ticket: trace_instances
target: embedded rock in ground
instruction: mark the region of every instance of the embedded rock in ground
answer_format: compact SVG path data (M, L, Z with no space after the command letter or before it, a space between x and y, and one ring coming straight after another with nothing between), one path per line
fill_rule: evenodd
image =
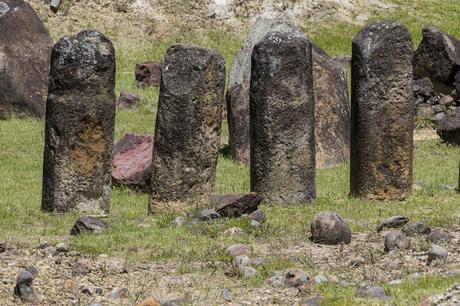
M251 191L258 192L265 201L283 204L291 204L310 203L316 198L315 167L314 102L311 43L302 33L292 33L272 32L253 48L250 92L250 104L251 156L250 171Z
M217 161L220 144L220 137L226 75L224 58L214 50L188 44L178 44L169 48L166 52L161 84L154 139L155 148L153 152L150 203L150 212L154 212L161 208L162 203L177 201L187 201L193 198L208 196L214 191Z
M215 219L219 219L221 217L219 213L218 213L213 209L205 209L199 212L198 219L201 221L211 221Z
M385 236L384 245L384 251L387 252L398 249L405 249L409 248L410 244L410 243L406 236L400 232L398 231L391 231Z
M432 81L436 91L441 93L450 94L455 75L460 69L460 41L455 38L432 27L423 29L423 38L419 46L414 55L414 74L416 78L428 77Z
M234 244L227 248L227 252L231 257L235 257L249 254L249 248L247 245L243 244Z
M438 228L439 229L434 229L430 231L430 232L426 237L427 240L431 242L436 243L446 241L451 241L455 237L448 232L442 229Z
M78 235L88 233L100 234L107 230L109 228L108 224L94 217L90 216L85 216L80 218L79 218L74 225L70 232L71 235Z
M447 258L448 254L447 250L441 246L434 244L432 244L432 245L428 252L428 262L430 263L435 260L442 260Z
M382 221L377 228L377 232L378 232L382 231L385 228L400 228L404 226L409 220L410 219L404 216L392 216L394 217L390 217Z
M128 109L139 106L140 102L140 97L132 93L124 91L122 91L118 99L117 104L117 109L119 110Z
M216 210L222 217L235 218L239 217L245 214L249 214L256 211L258 206L263 199L256 193L249 193L251 194L234 195L230 194L226 195L210 195L210 201L213 206Z
M285 275L284 282L285 287L290 288L296 288L300 291L304 292L308 292L310 289L313 281L312 277L309 273L304 271L300 269L291 269L287 270Z
M16 285L14 289L14 295L21 299L22 302L27 303L35 303L39 302L39 299L32 285L32 283L34 278L32 274L28 271L23 271L17 276L16 281Z
M97 31L83 31L72 37L64 36L53 48L51 58L50 83L46 114L45 137L45 147L43 167L43 189L42 210L53 211L62 213L76 210L93 214L108 213L110 205L112 153L115 119L115 50L110 40Z
M256 210L248 215L248 216L251 221L255 221L259 223L263 223L266 219L266 215L265 214L261 209L258 209Z
M150 181L152 173L151 167L153 147L153 137L148 135L141 135L127 134L114 144L113 154L112 183L115 185L122 185L127 186L136 190L144 191L148 191L150 185Z
M419 221L415 223L409 223L404 226L402 230L404 234L409 235L407 236L416 235L426 235L430 233L431 231L430 227L424 222L423 221Z
M160 86L163 65L161 63L150 61L141 64L137 64L135 70L135 84L140 87L155 86Z
M13 116L31 115L39 117L43 117L45 113L51 51L52 47L52 40L46 28L31 6L23 0L2 0L0 4L0 45L0 56L1 60L0 69L0 119Z
M350 118L348 96L348 85L346 75L346 70L338 65L336 61L319 48L315 46L313 49L313 78L315 101L315 132L316 154L316 168L322 168L334 166L347 162L349 158L350 124Z
M361 298L372 298L388 302L392 300L391 296L390 296L386 293L384 288L377 286L365 286L363 287L359 287L356 291L356 297Z
M411 194L413 175L413 154L414 100L412 84L413 76L412 60L413 56L413 47L411 35L407 29L399 23L392 21L385 21L368 25L353 39L352 62L351 137L350 176L350 195L369 200L403 200Z
M229 132L229 145L231 153L236 159L246 164L249 164L250 158L249 112L250 79L251 77L251 57L254 46L260 42L269 33L275 31L291 33L299 31L298 27L286 20L278 19L258 18L251 28L247 38L245 40L242 47L237 53L233 61L230 72L228 87L226 95L228 124Z
M342 243L349 244L351 241L351 231L349 225L345 222L341 216L334 212L330 212L322 212L315 217L311 224L311 240L316 243L330 245L336 245Z
M458 108L443 120L441 121L439 126L437 132L441 139L446 143L456 146L460 146L460 108Z

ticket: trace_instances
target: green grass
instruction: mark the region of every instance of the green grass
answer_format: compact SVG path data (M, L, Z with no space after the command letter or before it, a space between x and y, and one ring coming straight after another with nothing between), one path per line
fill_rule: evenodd
M132 260L142 259L158 261L175 260L184 264L180 270L184 273L192 269L188 263L198 261L206 263L207 268L223 271L227 257L224 249L232 243L241 242L251 245L271 244L274 249L293 246L308 239L309 223L315 214L323 210L334 210L350 222L353 231L372 232L383 217L400 214L408 216L411 220L426 220L430 225L451 228L458 225L458 215L460 211L460 197L452 189L458 178L459 149L447 146L436 140L415 143L414 183L423 188L404 202L370 203L348 197L349 185L349 170L347 165L317 171L318 197L315 205L295 206L264 205L269 221L260 228L249 228L247 218L221 220L211 224L189 224L178 228L170 227L169 222L178 214L147 215L147 196L122 188L113 188L111 214L107 220L112 226L104 235L72 237L69 241L76 250L92 254L106 253L118 256L124 256ZM68 238L69 231L79 214L56 215L40 212L44 121L29 119L13 119L0 122L0 239L32 247L41 241L57 242ZM127 90L141 95L142 105L137 110L118 112L116 120L116 140L128 132L147 134L153 133L158 88L140 89L134 86L134 65L145 60L161 60L166 49L172 44L178 42L189 42L215 48L223 55L229 68L233 57L240 45L240 40L227 29L196 34L185 28L180 36L139 46L117 45L117 94L122 90ZM397 1L408 9L375 12L371 20L394 18L401 21L413 32L415 45L421 40L421 27L432 24L460 38L460 28L458 24L460 9L456 0L432 1ZM350 54L352 37L362 28L357 25L325 21L321 24L305 23L302 27L315 43L333 55ZM456 278L445 279L433 277L428 277L417 281L388 288L396 300L397 305L417 304L427 294L441 291L460 279ZM219 193L249 192L249 169L223 156L219 157L216 188ZM367 304L371 301L355 301L354 289L327 284L315 288L323 294L328 305L346 305ZM284 259L275 259L267 263L256 278L247 282L247 286L259 286L272 276L273 271L300 264ZM230 227L240 227L246 230L246 234L240 237L228 237L221 234ZM228 136L227 127L223 126L223 140ZM310 264L304 263L301 267L310 268Z

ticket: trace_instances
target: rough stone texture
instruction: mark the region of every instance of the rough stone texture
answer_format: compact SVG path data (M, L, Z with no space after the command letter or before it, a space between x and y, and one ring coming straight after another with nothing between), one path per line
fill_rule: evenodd
M377 232L379 232L386 228L400 228L404 226L405 224L409 222L409 218L408 218L404 216L394 216L385 219L379 224L377 228Z
M238 160L249 165L250 155L249 115L249 101L250 89L251 67L251 56L254 46L261 41L269 33L273 31L287 32L289 33L298 31L298 28L293 24L285 20L279 19L258 18L251 28L247 38L245 40L242 47L238 52L232 64L226 96L229 131L229 143L231 154Z
M1 60L0 69L0 118L7 118L13 115L32 115L41 117L45 115L46 98L48 86L48 82L51 48L52 50L52 40L47 30L40 19L30 5L22 0L5 0L0 2L0 26L2 30L0 34L0 56Z
M414 105L412 87L412 80L413 76L411 63L413 56L411 36L405 27L395 21L385 21L367 26L353 40L352 59L351 152L351 195L370 200L405 199L412 191L413 162L413 145Z
M47 106L45 134L45 142L42 209L46 211L66 212L76 210L93 214L108 213L110 204L112 151L116 102L114 93L115 79L115 51L113 45L103 34L93 31L84 31L72 37L63 37L53 48L51 61L50 84Z
M321 213L317 215L311 223L311 236L310 240L316 243L330 245L334 245L342 243L349 244L351 241L351 231L349 225L345 222L341 216L334 212L330 212L326 211Z
M349 135L350 125L348 99L348 88L346 78L345 68L341 59L331 58L326 52L313 45L313 58L314 68L313 72L316 104L315 109L316 117L316 155L317 167L326 167L336 165L347 161L349 156ZM251 64L251 56L254 46L261 41L268 33L276 31L286 33L301 33L299 28L294 24L286 20L278 19L259 18L252 27L241 49L237 54L233 62L230 73L230 78L226 97L227 103L229 131L229 143L231 154L238 160L246 164L250 162L249 108Z
M151 167L153 150L153 137L148 135L142 135L126 134L114 145L113 154L112 183L115 185L123 185L139 191L148 191L150 185L150 181L152 173Z
M230 194L226 195L214 195L210 196L210 201L213 206L219 214L223 217L236 218L241 216L245 214L250 214L257 210L258 206L263 199L256 193L249 193L251 194L234 195Z
M437 131L438 134L443 141L451 145L460 146L460 108L458 108L443 120L441 121Z
M157 62L148 61L142 64L137 64L135 70L135 84L140 87L159 86L161 81L162 68L163 68L162 64Z
M409 248L410 244L410 243L406 236L399 231L390 231L385 237L384 244L384 251L387 252L398 249L405 249Z
M316 198L315 176L316 170L315 165L314 102L312 72L312 46L308 39L300 33L290 33L274 32L267 35L262 42L255 46L252 57L252 66L250 96L251 166L250 164L251 186L251 191L258 192L266 201L289 204L310 202Z
M308 292L310 291L313 280L311 274L300 269L291 269L287 270L285 275L284 282L285 287L290 288L296 288L301 291L304 292Z
M408 236L417 235L426 235L430 233L431 229L426 223L422 221L419 221L415 223L409 223L404 226L402 230L404 234Z
M99 234L103 232L109 228L108 224L94 217L89 216L86 216L79 218L74 225L70 232L71 235L78 235L86 233L90 233Z
M32 285L34 276L28 271L21 271L23 272L19 273L16 279L16 285L14 289L14 295L20 298L22 302L35 304L35 303L39 302L39 299Z
M140 97L132 93L124 91L122 91L118 99L117 104L117 109L119 110L128 109L136 107L140 105Z
M452 88L451 83L452 85L456 73L460 71L460 41L455 38L432 27L423 29L423 38L414 56L414 74L416 78L421 78L426 77L430 78L438 92L450 94Z
M211 194L214 188L217 160L219 148L225 83L225 64L222 56L213 50L187 44L177 44L168 49L165 57L154 138L155 148L152 161L152 175L151 208L152 213L156 202L164 202L190 199L196 196Z
M338 65L336 61L316 46L313 50L313 78L315 101L315 132L316 154L316 168L322 168L329 167L344 163L349 160L350 118L348 98L348 87L345 69Z

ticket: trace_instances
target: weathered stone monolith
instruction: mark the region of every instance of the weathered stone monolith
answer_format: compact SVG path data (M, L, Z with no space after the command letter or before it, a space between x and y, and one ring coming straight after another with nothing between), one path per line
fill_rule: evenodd
M116 102L114 93L115 79L115 51L113 45L103 34L93 31L85 31L71 37L64 37L53 47L51 59L50 83L47 105L46 119L42 209L48 211L65 212L76 210L93 214L108 213L110 204L112 151Z
M332 166L346 162L349 157L349 140L350 120L348 96L348 88L345 71L342 64L312 43L313 71L313 81L314 85L316 122L315 126L316 142L316 166L322 168ZM231 154L239 161L248 164L250 157L249 114L249 93L251 69L250 61L253 48L258 43L270 32L297 33L302 33L296 25L287 20L277 19L259 18L252 27L240 50L235 57L230 72L230 76L226 98L227 106L229 133L229 145Z
M210 194L214 190L217 159L219 148L226 73L224 60L216 51L209 49L187 44L178 44L169 48L166 54L162 73L162 77L154 140L155 148L152 159L151 200L150 211L154 212L161 207L160 202L181 201Z
M32 115L40 118L45 115L46 97L48 89L48 81L51 49L53 44L50 35L40 19L30 5L22 0L2 0L0 4L0 55L0 118L7 118L14 116Z
M393 21L384 21L366 26L353 40L352 57L352 93L351 114L352 118L351 141L351 195L370 200L389 200L404 199L411 193L412 187L413 163L413 118L414 106L412 87L413 72L412 67L413 51L411 35L403 25Z
M315 146L314 123L314 100L312 72L312 44L302 33L290 33L274 32L269 34L258 44L253 49L250 94L251 168L251 191L257 192L267 201L289 204L311 202L316 197L315 186Z

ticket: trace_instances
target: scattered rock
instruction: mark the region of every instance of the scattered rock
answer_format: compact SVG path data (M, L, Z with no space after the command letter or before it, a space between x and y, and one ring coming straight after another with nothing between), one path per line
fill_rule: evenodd
M142 64L137 64L135 70L135 84L140 87L154 86L158 86L160 85L162 70L162 64L157 62L149 61Z
M80 218L75 222L75 223L73 227L70 232L71 236L72 235L90 234L88 233L96 234L100 234L106 231L109 227L106 223L102 221L97 218L90 216L85 216Z
M243 244L234 244L227 248L227 250L228 254L232 257L236 257L242 255L248 255L249 253L249 248L247 245Z
M225 288L226 289L223 289L222 293L224 300L229 301L233 300L232 299L232 293L229 289Z
M121 91L120 95L117 102L117 109L119 110L130 109L139 106L141 101L139 96L136 95L132 93L124 91Z
M244 235L245 231L243 229L236 227L228 229L225 232L224 230L224 235L231 236L240 236Z
M379 224L377 228L377 232L379 232L383 230L385 228L400 228L404 226L410 220L406 217L402 216L392 216L394 217L390 217L384 220Z
M357 257L350 260L350 266L355 268L358 267L362 266L365 262L365 259L361 257Z
M33 266L29 267L24 271L27 271L31 273L34 279L35 278L37 277L39 272L37 268Z
M17 276L16 281L16 285L14 289L14 295L20 298L22 302L29 303L34 303L38 302L39 299L32 285L33 279L33 275L28 271L23 271Z
M254 220L251 220L250 222L250 226L254 228L259 227L261 225L258 221Z
M290 269L288 270L287 270L285 275L284 282L285 287L290 288L296 288L303 292L307 292L310 291L311 286L312 282L313 281L311 276L310 273L304 271L300 269Z
M430 233L431 229L426 223L422 221L419 221L415 223L409 223L404 226L402 230L404 234L408 236L417 235L426 235Z
M85 275L91 272L92 268L92 265L90 260L86 259L79 259L74 265L74 271L76 274Z
M48 248L51 247L50 243L48 242L42 242L38 244L37 249L43 250Z
M429 251L428 252L428 262L430 263L435 260L442 260L447 258L448 254L447 250L444 248L438 245L434 244L433 243Z
M384 251L387 252L398 249L405 249L409 248L410 244L410 243L406 236L404 235L399 231L391 231L385 236L384 247Z
M433 243L436 243L446 241L450 241L455 237L448 232L442 229L433 229L426 237L427 240Z
M315 217L311 224L311 238L310 238L313 242L321 244L334 245L342 243L349 244L351 241L351 231L349 225L345 222L341 216L334 212L325 211L327 212L322 212Z
M301 306L317 306L321 305L321 302L323 298L320 296L312 296L314 297L309 297L301 300L299 304Z
M60 243L55 246L57 252L66 253L70 251L70 246L65 243Z
M219 213L218 213L213 209L205 209L201 211L200 212L198 218L201 221L209 221L213 220L218 219L221 217Z
M146 300L138 304L137 306L162 306L162 304L156 300L152 299L147 299L149 300Z
M359 287L356 291L356 297L361 298L372 298L388 302L392 300L391 296L387 295L384 288L377 286L366 286L362 287Z
M233 260L233 265L237 267L241 267L248 266L251 264L251 261L249 257L245 255L238 255L240 256L236 256Z
M457 109L451 113L451 114L441 121L439 126L437 132L441 139L446 143L457 146L460 146L460 109Z
M240 267L239 268L240 272L243 277L248 278L253 278L256 274L257 273L256 269L253 268L248 266L242 266Z
M180 216L177 217L169 223L173 226L179 227L183 225L184 225L185 221L184 217Z
M262 223L266 220L266 216L264 212L260 209L257 209L257 210L253 212L248 215L249 219L252 220L256 221L260 223Z
M235 218L239 217L243 215L252 213L257 210L258 206L263 198L256 193L249 193L251 194L233 195L230 194L226 195L210 195L210 201L213 206L216 210L222 217Z
M115 300L116 299L127 299L131 297L131 295L128 289L126 288L114 288L111 293L111 298Z
M113 151L113 157L112 162L113 166L112 173L112 181L114 185L122 185L140 191L148 191L150 184L150 180L152 173L151 167L153 147L153 137L148 135L125 134L120 140L115 143Z

